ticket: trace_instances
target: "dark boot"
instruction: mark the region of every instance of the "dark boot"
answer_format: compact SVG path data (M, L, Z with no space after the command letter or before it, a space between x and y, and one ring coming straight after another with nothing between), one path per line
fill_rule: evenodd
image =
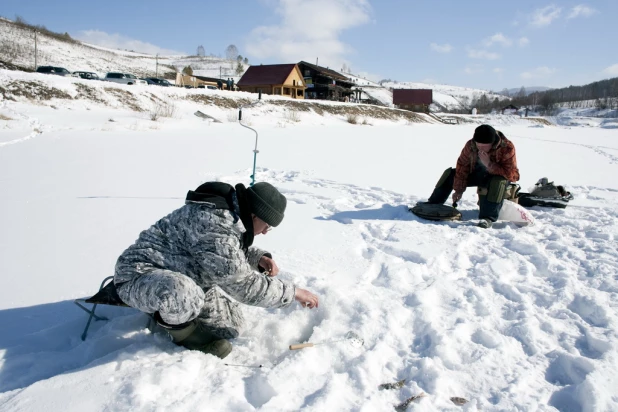
M493 223L492 221L486 218L482 218L484 219L481 219L478 225L478 227L482 228L487 229L492 227Z
M222 359L229 355L232 350L232 345L229 341L219 338L213 334L200 322L195 319L186 323L178 325L172 325L165 323L157 311L154 315L154 319L158 325L162 327L171 337L174 343L192 350L197 350L207 354L211 354Z

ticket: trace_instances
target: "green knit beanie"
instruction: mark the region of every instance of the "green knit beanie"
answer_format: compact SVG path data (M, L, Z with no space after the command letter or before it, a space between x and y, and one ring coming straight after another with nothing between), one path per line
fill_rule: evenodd
M252 213L269 225L275 227L280 224L284 217L284 213L287 203L286 197L278 191L275 187L268 183L264 182L259 182L247 189L247 194L251 208Z

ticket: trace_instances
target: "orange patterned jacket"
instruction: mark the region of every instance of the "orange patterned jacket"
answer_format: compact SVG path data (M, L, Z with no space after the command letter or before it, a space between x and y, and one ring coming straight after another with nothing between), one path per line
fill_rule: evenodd
M510 182L515 182L519 180L520 176L516 159L516 151L514 145L506 138L502 132L497 131L499 139L489 152L490 158L490 164L488 168L488 173L492 175L499 175L504 177ZM470 174L474 169L478 158L478 150L475 144L471 138L465 145L457 161L456 172L454 182L454 191L462 193L466 190L468 178Z

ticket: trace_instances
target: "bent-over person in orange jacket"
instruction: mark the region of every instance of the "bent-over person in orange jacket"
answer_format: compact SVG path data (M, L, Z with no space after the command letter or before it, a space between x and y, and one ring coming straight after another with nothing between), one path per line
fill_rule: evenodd
M491 125L482 125L476 128L472 139L466 143L457 161L456 167L445 170L428 201L431 204L442 204L446 201L453 190L452 202L457 204L466 188L475 186L486 190L479 190L480 221L479 226L488 229L497 219L503 204L504 193L509 183L518 181L520 177L516 159L516 151L513 143L506 138L502 132L495 130Z

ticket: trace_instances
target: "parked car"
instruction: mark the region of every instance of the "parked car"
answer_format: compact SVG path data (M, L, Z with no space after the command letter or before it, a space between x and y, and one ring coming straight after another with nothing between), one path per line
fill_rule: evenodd
M76 71L72 73L83 79L100 80L101 80L97 73L92 72L80 71Z
M147 85L148 83L144 80L136 77L135 75L127 73L124 73L124 75L128 78L132 79L136 82L133 84L140 84Z
M156 85L168 87L171 86L171 83L164 79L155 78L149 77L151 78L146 78L142 79L144 80L150 85Z
M143 80L139 79L133 75L119 72L108 72L103 80L117 83L130 85L141 84L147 84L147 82Z
M57 75L66 77L70 77L74 75L73 74L65 68L52 66L39 66L36 71L36 72L40 73Z
M197 88L202 88L214 90L218 90L218 88L216 86L212 85L198 85Z

